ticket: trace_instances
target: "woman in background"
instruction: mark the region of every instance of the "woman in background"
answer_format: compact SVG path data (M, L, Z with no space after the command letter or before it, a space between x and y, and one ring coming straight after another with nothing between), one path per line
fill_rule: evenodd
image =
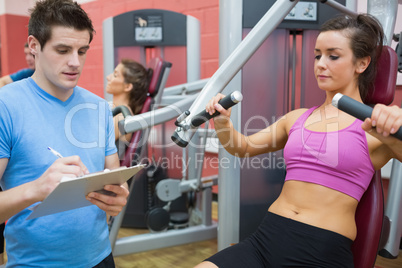
M120 106L126 106L133 115L140 113L148 93L149 83L152 73L151 69L146 69L142 64L130 59L122 59L120 63L116 67L113 73L107 76L107 81L106 92L113 95L113 108ZM118 128L118 122L124 119L123 115L120 113L114 117L116 145L118 149L119 158L124 157L125 148L130 142L132 133L121 135Z

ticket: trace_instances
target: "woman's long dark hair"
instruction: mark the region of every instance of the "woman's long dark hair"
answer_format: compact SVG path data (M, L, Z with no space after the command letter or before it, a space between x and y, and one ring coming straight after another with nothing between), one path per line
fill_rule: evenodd
M121 63L124 67L123 72L123 76L126 83L130 83L133 87L129 94L129 106L134 114L139 114L147 97L149 86L149 82L152 74L152 70L146 68L141 64L133 60L129 59L122 59Z
M384 39L384 35L382 27L378 20L374 17L368 14L360 14L355 18L348 16L342 15L327 21L321 27L320 32L333 31L342 31L345 36L350 39L350 46L353 52L355 59L360 59L370 55L371 61L367 69L358 77L358 83L361 99L365 99L370 89L373 89L377 70L377 63L382 51Z

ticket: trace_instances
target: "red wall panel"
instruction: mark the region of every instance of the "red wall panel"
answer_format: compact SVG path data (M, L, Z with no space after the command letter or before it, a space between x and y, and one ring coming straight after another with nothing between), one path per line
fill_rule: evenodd
M144 9L164 9L178 12L195 17L200 21L201 33L201 78L211 77L218 67L218 47L219 41L218 37L219 27L219 0L194 1L182 0L158 0L138 1L134 0L116 1L98 0L81 5L92 19L96 32L96 34L89 50L83 74L80 79L80 86L84 87L98 95L103 97L103 77L108 74L103 74L103 69L99 67L99 62L103 63L102 38L102 24L105 19L114 16L133 10Z
M29 17L25 16L21 16L5 14L0 16L0 30L1 52L1 76L6 75L27 67L25 59L24 51L23 51L25 42L27 42L28 32L28 26Z
M396 87L395 96L392 104L401 107L402 103L402 86L400 85Z

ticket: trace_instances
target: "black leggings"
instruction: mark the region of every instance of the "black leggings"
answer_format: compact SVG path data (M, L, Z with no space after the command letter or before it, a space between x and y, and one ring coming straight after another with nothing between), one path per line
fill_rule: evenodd
M5 223L1 223L3 224L0 224L0 254L4 253L4 235Z
M219 252L206 260L211 262L221 268L250 268L265 267L272 268L293 267L336 268L353 268L353 256L351 250L351 246L353 241L337 233L299 222L268 212L256 232L243 241L233 246L231 246Z
M3 224L0 224L0 254L4 253L4 235L5 223L1 223ZM0 191L2 191L1 187L0 186Z
M109 254L109 255L98 264L92 268L115 268L114 258L113 257L112 253Z

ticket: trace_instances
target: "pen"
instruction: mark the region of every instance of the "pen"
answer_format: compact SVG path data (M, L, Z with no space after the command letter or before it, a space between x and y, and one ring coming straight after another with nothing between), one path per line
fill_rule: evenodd
M59 158L60 158L64 157L59 153L50 147L47 148L53 153L53 154Z

